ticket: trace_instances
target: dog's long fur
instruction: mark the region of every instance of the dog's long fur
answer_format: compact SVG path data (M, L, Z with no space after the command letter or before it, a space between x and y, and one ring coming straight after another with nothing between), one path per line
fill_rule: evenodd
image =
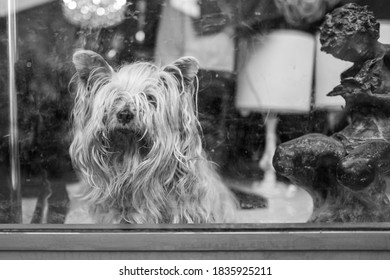
M115 72L101 56L91 51L79 50L73 55L73 62L77 72L73 80L77 88L72 116L73 130L73 141L70 148L70 154L74 165L84 182L88 185L85 197L98 223L208 223L233 221L237 207L237 203L228 189L224 186L211 163L207 160L202 147L199 123L196 116L195 99L197 91L194 85L197 80L196 75L199 67L196 58L184 57L165 67L158 67L148 62L140 62L123 66Z

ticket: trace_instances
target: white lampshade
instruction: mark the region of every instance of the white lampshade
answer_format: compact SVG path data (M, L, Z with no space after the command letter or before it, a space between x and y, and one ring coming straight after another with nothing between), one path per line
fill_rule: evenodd
M382 43L386 44L390 44L390 20L381 20L379 21L380 25L380 36L379 41Z
M260 37L248 47L246 51L252 51L247 57L242 65L238 70L238 82L236 98L236 107L243 111L268 111L290 113L297 113L308 112L310 108L314 61L314 50L315 46L313 36L304 32L292 30L277 30L265 36Z

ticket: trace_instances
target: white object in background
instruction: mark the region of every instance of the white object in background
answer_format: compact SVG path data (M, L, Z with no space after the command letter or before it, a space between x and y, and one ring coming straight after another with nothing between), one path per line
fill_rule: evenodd
M379 20L380 26L380 35L379 42L386 44L390 44L390 20Z
M262 181L259 185L255 182L255 189L261 189L259 190L265 197L269 198L274 195L279 193L277 186L276 172L274 168L272 163L275 152L277 145L277 130L278 118L276 114L271 113L266 116L265 123L266 127L265 136L265 146L262 158L260 159L259 164L260 169L264 171L264 176Z
M18 12L41 5L48 2L52 2L55 0L15 0L15 8L16 12ZM8 12L7 3L7 1L5 0L0 0L0 17L6 16Z
M164 65L168 64L177 59L183 56L192 56L198 59L201 69L232 72L234 69L234 41L228 29L222 31L214 34L202 36L198 36L195 31L192 17L168 3L163 8L158 31L155 52L155 57L156 63Z
M314 61L314 55L315 41L312 35L300 31L290 30L279 30L273 32L268 35L260 37L254 42L253 51L247 58L242 68L238 73L238 85L236 99L236 107L241 110L257 111L264 112L270 111L278 113L297 113L308 112L310 108Z
M199 18L201 14L200 7L198 4L198 0L170 0L170 4L171 6L187 15L188 15L194 18Z

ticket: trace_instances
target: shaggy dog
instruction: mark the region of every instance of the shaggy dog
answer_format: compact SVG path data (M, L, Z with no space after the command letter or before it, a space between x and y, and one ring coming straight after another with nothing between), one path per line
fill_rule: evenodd
M147 62L140 62L123 66L115 72L104 59L94 51L80 50L74 53L73 62L77 72L72 82L76 87L75 103L72 114L73 130L73 141L70 148L72 161L80 176L87 186L85 198L97 223L210 223L234 221L234 215L238 207L236 201L231 193L224 185L206 156L202 146L200 128L196 113L196 103L197 89L195 85L197 81L198 61L191 57L184 57L167 66L162 68Z

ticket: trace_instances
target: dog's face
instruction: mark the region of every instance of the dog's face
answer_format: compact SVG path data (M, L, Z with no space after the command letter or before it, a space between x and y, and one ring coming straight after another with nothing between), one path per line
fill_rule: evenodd
M123 140L135 138L139 140L145 137L151 142L160 137L165 133L180 133L182 129L184 118L188 118L188 112L194 112L193 102L189 102L193 97L193 83L198 70L198 62L193 58L188 57L183 58L164 68L160 68L150 63L138 63L123 66L119 71L115 72L101 56L91 51L82 50L76 52L73 57L73 61L78 74L78 93L76 97L76 109L82 112L77 121L87 135L92 134L96 136L100 133L102 137L111 141L124 144ZM192 108L184 108L189 105Z

